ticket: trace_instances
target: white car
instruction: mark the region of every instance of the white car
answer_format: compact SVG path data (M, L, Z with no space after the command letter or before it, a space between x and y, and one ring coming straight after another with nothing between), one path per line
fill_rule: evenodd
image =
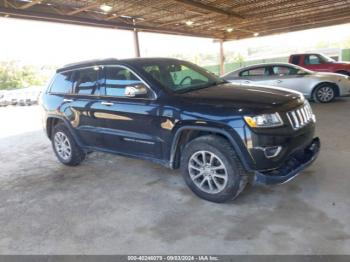
M350 96L350 77L344 75L332 73L315 72L289 63L271 63L267 64L259 64L250 66L236 70L225 75L222 78L231 82L243 84L265 85L286 88L301 92L306 98L315 100L316 102L327 103L332 101L335 97L346 96Z

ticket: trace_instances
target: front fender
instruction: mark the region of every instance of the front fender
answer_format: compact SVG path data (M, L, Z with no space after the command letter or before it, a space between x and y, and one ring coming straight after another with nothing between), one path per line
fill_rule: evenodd
M234 129L226 127L213 127L191 124L193 125L184 125L176 128L173 138L171 146L170 157L170 167L173 168L175 167L175 157L179 144L179 140L181 136L182 132L189 130L203 131L221 135L228 139L238 156L244 168L248 171L252 171L252 161L244 143L244 137L242 137L243 133L242 132L238 132Z

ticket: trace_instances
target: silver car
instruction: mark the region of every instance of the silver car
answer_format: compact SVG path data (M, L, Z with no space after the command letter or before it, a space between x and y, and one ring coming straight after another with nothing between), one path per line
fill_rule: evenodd
M223 76L224 79L233 82L243 84L258 84L286 88L301 92L306 98L315 100L316 102L327 103L332 101L335 97L344 96L350 96L350 77L333 73L324 73L311 71L295 65L287 63L272 63L270 64L260 64L246 67L229 73Z

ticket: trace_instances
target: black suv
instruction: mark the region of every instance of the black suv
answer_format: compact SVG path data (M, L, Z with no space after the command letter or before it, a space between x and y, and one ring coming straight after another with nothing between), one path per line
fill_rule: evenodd
M319 138L314 138L315 117L308 102L304 98L302 94L284 89L252 86L234 85L191 63L174 59L160 58L143 58L122 60L112 59L89 61L68 65L58 70L47 90L42 97L42 105L45 111L44 123L47 135L51 139L54 151L58 159L64 164L74 166L79 164L89 151L99 151L150 160L173 169L181 168L185 181L195 194L210 201L221 202L235 198L243 190L247 183L277 184L286 182L294 177L316 159L320 146Z

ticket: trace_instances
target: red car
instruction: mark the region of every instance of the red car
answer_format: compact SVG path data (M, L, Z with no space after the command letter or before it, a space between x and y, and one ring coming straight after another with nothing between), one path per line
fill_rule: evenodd
M312 53L308 53L310 54L295 54L291 55L289 59L289 63L297 65L313 71L326 72L330 72L342 74L349 76L350 76L350 63L348 62L338 62L333 59L326 56L322 54Z

